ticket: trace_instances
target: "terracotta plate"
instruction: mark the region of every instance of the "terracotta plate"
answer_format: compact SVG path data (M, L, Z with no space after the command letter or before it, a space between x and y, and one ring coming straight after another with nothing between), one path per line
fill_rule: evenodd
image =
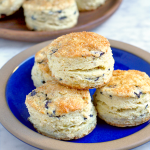
M101 24L109 18L117 9L120 5L122 1L123 0L107 0L105 4L97 9L93 11L85 12L81 12L79 18L78 23L75 27L68 29L57 31L42 31L44 32L32 31L28 30L25 24L23 13L23 10L21 9L15 14L6 18L2 19L0 19L0 37L12 40L24 41L31 42L39 42L49 40L68 33L73 32L82 31L86 31L92 29L97 26Z
M98 119L98 123L96 127L93 132L83 138L78 140L68 141L61 141L49 138L38 133L34 129L32 125L27 119L28 115L29 115L24 103L25 101L25 95L29 93L33 88L33 83L31 79L31 69L33 65L34 61L34 54L42 48L50 43L52 41L48 41L34 46L24 51L17 55L5 64L0 71L0 121L5 128L15 136L21 140L33 146L43 149L47 149L76 150L76 149L81 150L85 149L88 150L96 150L100 148L104 150L117 149L128 149L133 148L142 144L150 140L150 133L149 135L150 127L150 121L143 124L135 127L125 128L119 128L111 126L107 124L102 120ZM134 69L144 71L150 76L150 53L144 51L136 47L120 42L112 40L108 40L110 41L115 61L115 69Z

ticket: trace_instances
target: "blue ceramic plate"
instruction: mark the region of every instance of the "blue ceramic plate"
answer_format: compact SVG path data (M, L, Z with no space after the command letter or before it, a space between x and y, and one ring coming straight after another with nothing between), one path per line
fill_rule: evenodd
M6 100L7 105L8 103L8 107L17 120L24 126L28 128L32 133L41 134L37 133L33 126L28 120L29 114L27 109L25 105L25 99L27 94L31 92L35 88L31 79L31 70L34 64L34 55L32 55L20 63L10 76L7 81L5 92ZM69 144L69 142L74 143L97 143L99 144L104 142L108 143L111 141L117 141L117 140L125 137L129 137L134 134L147 127L150 123L150 121L147 122L141 125L134 127L128 127L122 128L116 127L109 125L100 119L98 117L98 122L96 127L93 131L93 132L86 136L82 138L81 139L68 141ZM114 67L116 71L116 69L127 70L131 69L138 70L145 72L150 76L150 65L148 62L141 58L131 53L126 51L119 48L116 48L112 46L111 49L112 47L113 56L115 60L115 65ZM95 88L90 90L91 96L95 92ZM27 142L27 143L31 144L40 148L44 148L43 147L35 145L31 143ZM48 138L46 137L42 135L42 137ZM54 141L58 141L60 140L56 140Z

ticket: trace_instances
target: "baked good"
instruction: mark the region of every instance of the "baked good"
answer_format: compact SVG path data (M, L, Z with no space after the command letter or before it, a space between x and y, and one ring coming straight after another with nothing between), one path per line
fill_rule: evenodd
M96 108L98 112L98 116L109 124L115 126L122 127L131 126L135 126L143 123L149 120L150 118L150 79L148 75L146 73L135 70L122 71L120 70L115 70L113 73L112 79L111 80L107 85L100 89L96 89L96 91L94 97L94 102L96 106Z
M70 28L76 25L78 18L79 14L75 0L34 0L29 0L31 1L27 1L23 4L25 19L27 27L32 30L44 31L48 30L52 31L53 30L58 30Z
M77 139L83 137L88 134L95 128L96 124L96 116L97 114L95 108L92 103L91 100L90 94L88 90L83 90L71 89L67 87L63 86L58 83L54 81L48 81L48 82L37 88L27 95L25 103L28 109L30 115L29 120L34 126L37 130L40 133L49 137L57 139L66 140Z
M76 0L76 1L79 11L88 11L97 9L98 7L104 4L106 0Z
M57 81L64 85L71 87L71 88L84 89L96 88L101 87L108 83L112 75L114 64L114 60L112 56L112 52L110 46L110 44L107 39L102 36L92 32L74 32L76 33L72 33L65 35L64 35L56 39L49 45L48 46L47 53L48 63L49 67L52 72L52 76L54 76Z
M53 78L50 70L47 63L48 60L47 59L46 52L45 54L47 47L44 47L42 50L38 51L35 55L35 62L33 67L31 73L32 76L31 76L35 87L39 87L40 86L46 82L52 80L54 80L54 78Z
M3 18L7 16L11 15L15 12L20 8L24 1L25 0L0 0L0 18Z

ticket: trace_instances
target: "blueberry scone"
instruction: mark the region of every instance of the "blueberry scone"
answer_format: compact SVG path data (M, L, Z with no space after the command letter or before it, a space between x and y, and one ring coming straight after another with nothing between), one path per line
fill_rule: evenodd
M94 96L94 102L96 106L97 112L98 110L98 115L101 119L105 120L108 124L120 127L133 126L135 126L143 123L149 120L150 118L150 79L148 75L146 73L134 70L130 70L126 71L117 70L113 72L113 75L111 80L107 85L100 89L97 89Z
M88 90L83 90L71 89L67 87L63 86L58 83L54 81L48 81L48 82L37 88L27 95L25 103L27 107L28 111L30 115L29 120L34 126L37 130L40 133L49 137L57 139L66 140L76 139L81 138L88 134L95 128L96 124L96 116L97 114L95 108L92 103L91 100L90 94Z
M39 87L40 86L46 82L52 80L54 80L54 78L53 78L50 70L47 63L48 59L47 61L46 52L45 54L47 47L44 47L43 49L36 53L35 58L35 62L33 67L31 73L32 76L31 76L35 87Z
M75 32L77 33L72 33L65 35L62 36L56 39L48 46L47 53L48 63L49 67L52 72L52 76L59 82L64 85L71 87L71 88L84 89L96 88L104 86L105 84L109 82L110 78L111 78L114 67L114 60L112 56L112 52L110 46L110 44L107 39L102 36L92 32Z
M98 7L104 4L106 0L76 0L76 1L79 11L88 11L97 9Z
M19 9L22 5L24 1L25 0L0 0L0 18L3 18L7 16L11 15Z
M29 29L34 30L42 31L49 30L58 30L70 28L76 25L77 23L79 14L75 0L29 0L31 1L26 1L23 5L25 18L26 24Z

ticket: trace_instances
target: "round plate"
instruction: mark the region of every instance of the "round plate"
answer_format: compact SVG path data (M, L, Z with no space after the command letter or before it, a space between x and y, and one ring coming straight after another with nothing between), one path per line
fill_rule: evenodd
M0 37L12 40L24 41L31 42L39 42L48 40L53 39L59 36L72 32L82 31L86 31L94 28L101 24L109 18L117 9L120 5L122 1L123 0L107 0L105 4L101 6L97 9L93 11L85 12L81 12L79 16L78 23L75 27L68 29L56 31L45 31L41 32L37 31L29 31L26 26L23 14L23 10L21 9L16 13L13 15L0 20Z
M49 149L74 150L79 149L77 150L87 149L85 150L98 149L100 146L103 150L108 149L129 149L140 145L150 140L150 136L149 132L150 128L149 121L141 125L135 127L123 128L114 127L107 124L103 121L98 118L98 123L96 127L92 133L88 135L83 138L77 140L67 141L61 141L49 138L40 134L35 131L33 127L27 119L29 115L24 103L25 101L25 96L34 88L31 78L31 69L33 65L34 61L34 54L42 48L50 43L52 41L48 41L34 46L24 51L17 55L9 61L4 65L0 72L0 108L0 121L5 128L14 135L18 138L27 143L33 146L43 149ZM150 53L144 51L136 47L120 42L109 40L110 41L115 61L115 69L125 69L123 70L134 69L144 71L150 76Z

